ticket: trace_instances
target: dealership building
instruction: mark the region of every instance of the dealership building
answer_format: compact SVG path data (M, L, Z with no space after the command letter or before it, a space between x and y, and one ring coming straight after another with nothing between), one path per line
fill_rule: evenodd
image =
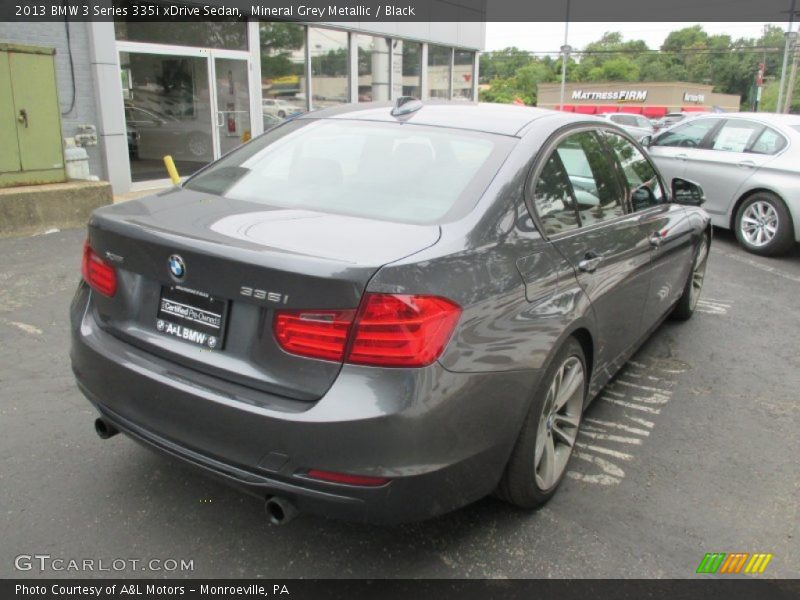
M644 115L649 118L659 118L668 112L719 111L740 111L741 96L713 92L713 86L681 82L649 82L643 83L621 82L606 82L604 83L568 83L565 87L563 110L587 114L599 114L611 112L626 112ZM545 108L558 109L561 101L561 87L559 83L538 84L537 95L537 105Z
M77 141L87 149L91 173L111 182L115 194L165 186L168 182L162 156L172 155L182 176L190 173L292 114L343 103L393 100L402 95L469 101L477 97L477 52L484 48L485 23L476 18L475 22L386 22L310 23L263 21L257 19L204 22L52 22L0 23L0 42L55 49L55 72L63 138ZM12 85L25 86L25 77L22 73Z

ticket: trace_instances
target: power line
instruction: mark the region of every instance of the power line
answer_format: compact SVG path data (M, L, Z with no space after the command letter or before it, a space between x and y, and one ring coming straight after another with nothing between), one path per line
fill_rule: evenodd
M732 47L721 49L689 49L673 51L668 51L648 49L588 50L572 50L569 54L586 56L616 54L656 55L671 56L705 55L728 54L732 52L739 53L765 53L782 52L783 48L764 46L752 46L743 48L739 47ZM539 56L561 55L561 50L552 51L517 51L513 53L509 53L502 51L481 52L481 56L488 56L494 59L501 59L505 58L512 59L524 55L532 57Z

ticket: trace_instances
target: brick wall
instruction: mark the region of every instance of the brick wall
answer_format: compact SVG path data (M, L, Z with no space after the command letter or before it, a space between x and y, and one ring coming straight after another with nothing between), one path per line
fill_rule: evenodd
M69 22L75 79L75 106L69 111L73 92L66 32L64 22L15 23L11 22L0 22L0 42L23 44L56 48L56 73L59 98L62 114L62 137L73 137L77 132L77 126L83 124L93 124L97 127L93 85L90 68L87 26L84 22ZM100 146L91 146L86 148L89 158L90 172L94 175L104 178Z

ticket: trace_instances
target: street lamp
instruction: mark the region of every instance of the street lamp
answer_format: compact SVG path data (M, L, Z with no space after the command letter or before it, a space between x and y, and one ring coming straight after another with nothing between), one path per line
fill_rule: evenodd
M560 97L560 101L559 110L563 111L565 92L565 87L567 64L569 56L572 50L571 46L564 44L560 49L562 56L562 71L561 78Z
M566 0L565 29L564 44L561 48L562 58L562 73L560 93L560 98L559 111L563 111L565 90L566 73L568 56L572 49L568 44L569 19L570 9L570 0ZM793 3L796 0L792 0Z
M790 48L793 44L797 36L797 33L792 31L793 22L795 13L796 0L791 0L791 4L789 12L789 24L785 36L785 44L783 61L779 86L779 91L777 104L775 113L779 113L783 112L783 100L784 86L789 53Z

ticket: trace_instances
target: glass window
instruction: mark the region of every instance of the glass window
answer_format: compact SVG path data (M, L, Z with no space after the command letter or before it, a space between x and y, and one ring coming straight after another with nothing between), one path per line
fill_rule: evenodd
M309 32L309 49L311 60L312 94L312 108L323 108L349 102L349 86L348 81L349 67L348 36L346 32L310 27Z
M620 163L629 186L631 205L634 211L638 211L662 204L666 201L666 195L659 180L656 170L643 154L632 144L621 136L608 132L606 138Z
M428 70L427 74L428 88L428 94L430 98L439 98L448 99L450 95L451 58L452 52L451 48L433 45L428 45Z
M569 179L557 152L554 152L547 161L537 181L533 197L536 212L547 236L555 235L578 227L579 223Z
M611 120L616 123L625 126L636 126L637 124L634 116L622 114L612 115Z
M635 125L642 128L651 129L652 127L650 121L644 117L640 116L634 116L635 121Z
M389 78L390 74L389 57L389 39L364 35L357 35L358 55L358 102L383 101L389 101Z
M774 130L769 128L765 128L749 151L754 153L771 155L779 152L786 146L787 142L783 136Z
M358 121L298 119L287 123L250 142L187 182L185 187L264 205L307 211L316 211L414 223L437 222L458 207L475 206L461 200L469 196L476 200L506 156L513 142L503 137L441 128Z
M606 156L604 147L597 136L590 132L583 132L571 136L560 143L556 151L565 169L572 188L573 195L579 215L581 226L590 226L625 214L621 199L622 195L616 178L616 174Z
M703 140L706 136L719 122L717 119L695 119L666 131L657 136L653 142L653 146L668 146L693 148L701 146Z
M455 50L454 55L453 80L453 99L458 100L473 100L474 52L462 50Z
M211 88L208 77L208 63L206 58L153 54L119 52L127 140L132 182L166 178L162 157L168 154L174 157L178 170L186 175L192 173L213 159L212 122L210 103ZM242 131L236 130L238 141ZM246 90L246 73L244 80Z
M305 74L305 27L299 24L282 22L259 22L261 66L262 114L265 130L292 115L307 110L307 90Z
M422 47L420 43L398 40L393 40L393 69L394 75L393 88L393 99L402 96L410 96L421 99L421 70Z
M236 50L247 50L247 33L245 21L225 20L203 21L199 20L188 22L177 21L173 22L132 21L115 21L115 35L117 40L126 41L171 44L175 45ZM128 6L128 15L132 14L131 1L125 2L115 2L115 6Z
M761 132L765 126L754 122L736 119L732 119L727 121L714 135L711 145L712 149L722 151L743 153Z

